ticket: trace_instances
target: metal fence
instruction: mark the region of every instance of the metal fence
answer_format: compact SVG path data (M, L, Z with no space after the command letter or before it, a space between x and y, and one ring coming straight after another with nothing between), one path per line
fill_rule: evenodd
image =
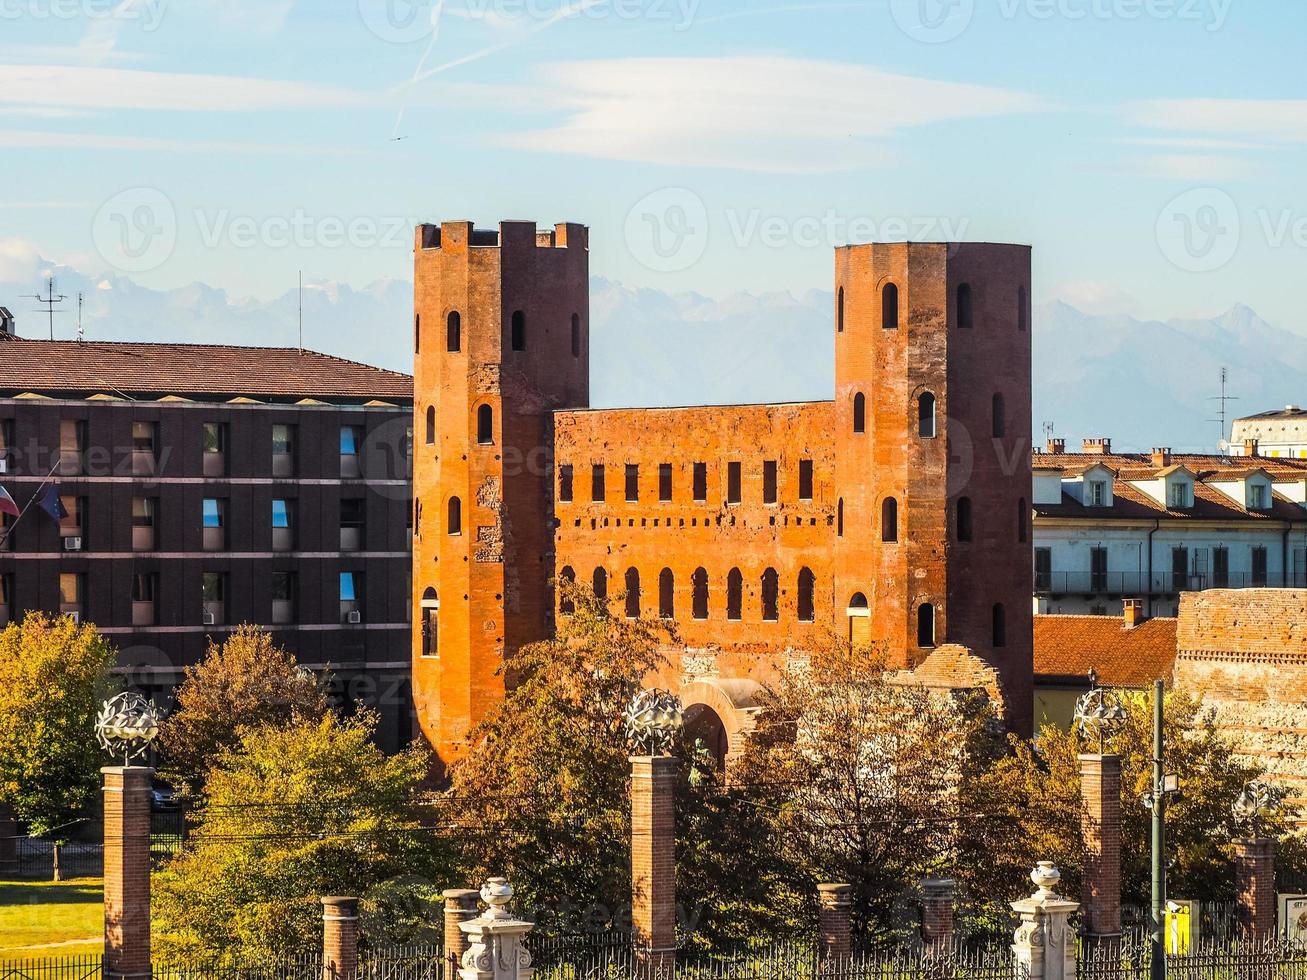
M56 960L22 960L0 961L0 980L100 980L103 974L103 958L99 953L77 956L63 957Z
M1307 980L1307 946L1278 940L1270 940L1260 943L1206 943L1182 955L1167 955L1166 960L1166 976L1171 980ZM1117 944L1108 944L1086 951L1078 966L1078 980L1149 980L1152 966L1151 949L1147 943L1131 939Z

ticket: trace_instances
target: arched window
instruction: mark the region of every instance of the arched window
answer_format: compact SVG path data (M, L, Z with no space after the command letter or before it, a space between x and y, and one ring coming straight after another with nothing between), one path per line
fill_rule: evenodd
M565 615L572 615L575 611L575 604L569 593L570 587L575 581L575 572L571 566L565 566L560 573L560 590L559 613Z
M592 590L596 597L602 601L607 599L607 585L608 579L606 570L601 567L597 567L594 571L592 577Z
M1006 432L1005 401L1002 393L995 393L992 398L992 437L997 438L1003 438Z
M448 502L447 509L447 535L457 535L461 534L461 500L457 497L451 497Z
M892 497L887 497L882 501L881 529L883 542L898 542L898 507L897 500Z
M762 617L764 621L778 621L778 574L775 569L769 567L764 572L761 579Z
M1004 647L1006 643L1006 634L1005 611L1003 604L997 602L992 609L992 645L997 648Z
M432 657L438 655L438 620L439 602L436 590L430 587L424 590L421 602L421 629L422 657Z
M973 316L972 289L969 283L962 283L957 287L956 311L958 327L964 329L969 329L973 327Z
M452 311L448 314L447 323L447 352L459 352L461 349L461 314L457 311Z
M493 444L493 407L488 404L483 404L477 408L477 442L481 445L488 445Z
M414 349L415 353L420 352L420 314L415 314L414 321Z
M864 433L866 424L866 403L865 396L860 392L855 394L853 402L853 433Z
M742 574L738 568L732 568L728 574L727 583L727 619L737 621L742 618Z
M426 413L425 442L429 445L435 444L436 439L436 432L435 428L436 414L434 406L428 406Z
M1028 524L1030 517L1030 513L1026 498L1019 498L1017 514L1018 528L1018 542L1025 543L1028 539Z
M663 568L659 576L659 616L664 619L674 619L674 574L670 568Z
M859 610L868 608L868 601L864 593L859 592L853 594L849 601L848 606L849 609L855 609Z
M844 288L840 287L837 293L837 332L844 332L844 315L845 307Z
M1027 292L1025 287L1021 286L1018 290L1018 297L1017 322L1018 330L1023 332L1027 330L1028 326L1028 309Z
M513 313L511 319L511 347L513 351L526 351L526 319L523 311L519 310Z
M580 319L579 314L573 313L571 317L571 353L574 358L579 357L581 350L581 340Z
M809 568L805 567L800 570L798 578L797 613L798 620L802 622L812 622L815 618L814 598L815 586L815 576Z
M708 584L708 575L705 569L701 567L696 569L692 576L692 615L695 620L706 620L708 616L709 597Z
M843 537L844 533L844 502L841 497L837 503L836 525L837 533L837 537Z
M882 289L882 329L896 329L899 325L899 291L897 285L893 283L887 283Z
M638 619L640 615L640 579L638 570L633 567L627 570L625 574L625 614L628 619Z
M934 438L936 434L936 398L931 392L923 392L918 398L918 413L919 435L924 438Z
M973 534L972 511L972 502L970 498L965 496L958 499L956 505L956 530L957 540L961 542L968 542L972 540Z
M917 608L917 647L935 647L935 613L934 606L929 603L923 603Z

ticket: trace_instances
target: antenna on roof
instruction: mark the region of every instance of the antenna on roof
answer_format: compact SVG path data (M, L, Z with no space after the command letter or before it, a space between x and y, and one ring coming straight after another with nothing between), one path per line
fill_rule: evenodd
M38 294L33 297L37 302L43 305L49 317L49 325L50 339L53 340L53 318L56 311L55 306L68 298L64 294L54 295L55 279L52 274L47 281L47 296L44 297Z
M299 273L298 300L298 348L301 355L304 349L303 344L303 284L302 269Z
M1227 423L1227 403L1240 399L1236 396L1229 396L1227 392L1228 372L1226 367L1221 367L1220 374L1221 395L1217 396L1211 396L1206 400L1219 402L1219 418L1207 420L1219 422L1221 428L1220 437L1218 444L1223 450L1228 447L1226 427Z
M84 295L81 291L77 294L78 306L77 335L78 342L81 343L84 339L84 332L82 315L83 311Z

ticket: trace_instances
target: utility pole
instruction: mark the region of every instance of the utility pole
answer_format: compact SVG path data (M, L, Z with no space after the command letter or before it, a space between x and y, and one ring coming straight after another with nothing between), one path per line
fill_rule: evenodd
M1156 680L1154 686L1153 704L1154 712L1154 745L1152 765L1153 784L1152 791L1152 845L1151 862L1152 866L1150 935L1152 950L1150 980L1167 980L1164 923L1164 914L1166 898L1165 837L1165 789L1163 709L1164 684L1162 680Z

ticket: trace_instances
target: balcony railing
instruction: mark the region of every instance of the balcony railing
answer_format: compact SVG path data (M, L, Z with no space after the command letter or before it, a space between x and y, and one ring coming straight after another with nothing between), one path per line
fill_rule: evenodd
M1250 572L1232 572L1222 578L1209 572L1204 574L1177 575L1171 572L1142 573L1113 571L1102 573L1087 571L1054 571L1035 574L1035 594L1042 595L1082 594L1088 595L1133 596L1171 594L1183 591L1199 591L1216 588L1307 588L1307 571L1284 573L1274 572L1258 576Z

